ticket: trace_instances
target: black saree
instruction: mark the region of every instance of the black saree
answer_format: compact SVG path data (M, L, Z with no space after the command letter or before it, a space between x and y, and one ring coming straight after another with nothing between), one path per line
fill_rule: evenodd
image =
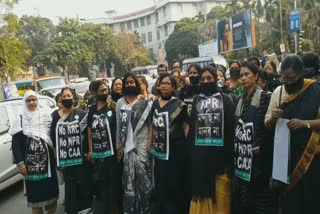
M320 159L319 155L315 155L307 171L301 179L297 181L296 185L291 188L286 194L285 201L282 208L284 214L299 214L303 213L314 214L319 213L318 201L319 202L318 196L320 191L320 170L319 172L320 164ZM303 120L314 120L318 113L320 105L320 83L306 79L305 81L302 93L287 102L282 103L281 108L283 111L283 117L287 119L291 119L295 118ZM312 134L311 129L298 129L289 131L291 135L290 142L290 170L291 178L292 180L293 173L300 159L303 155Z
M166 105L161 108L159 104L159 100L157 100L153 103L152 114L159 113L168 112L169 120L169 156L168 160L165 160L154 158L155 162L154 171L156 196L159 213L170 214L168 213L184 214L188 213L189 203L188 185L188 180L186 162L187 159L186 154L187 146L184 128L188 120L188 115L186 105L181 101L176 98L172 98Z

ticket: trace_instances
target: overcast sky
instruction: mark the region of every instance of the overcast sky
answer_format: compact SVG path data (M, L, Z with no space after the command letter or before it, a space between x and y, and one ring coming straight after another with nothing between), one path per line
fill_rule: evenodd
M76 17L88 19L93 18L97 18L106 17L104 12L108 10L116 10L119 15L150 7L154 4L154 0L20 0L19 4L14 7L14 12L20 16L25 14L28 15L38 15L49 18L56 23L58 19L57 17L63 17L76 18Z

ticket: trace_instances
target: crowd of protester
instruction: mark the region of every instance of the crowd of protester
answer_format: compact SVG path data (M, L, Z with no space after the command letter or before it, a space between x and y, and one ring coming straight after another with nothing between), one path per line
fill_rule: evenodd
M10 130L12 137L12 151L18 167L25 180L27 201L34 214L46 212L53 214L56 210L61 180L57 175L57 171L63 174L62 178L65 185L65 213L72 214L83 212L119 214L147 214L151 213L168 214L300 214L304 213L313 214L319 213L317 196L320 191L320 145L320 100L319 59L315 53L307 53L302 56L290 55L283 59L279 68L273 61L262 62L256 57L250 57L245 61L231 60L228 69L222 65L207 65L202 68L197 64L190 65L184 77L179 62L174 62L170 72L165 64L158 65L158 78L150 93L146 77L128 73L123 77L116 77L110 86L107 81L91 81L88 93L84 97L85 103L79 108L73 107L77 95L73 89L65 87L56 98L58 110L50 114L38 106L38 95L31 90L24 95L24 113L18 116ZM290 130L288 184L272 179L274 138L279 118L289 119L287 125ZM68 154L63 153L64 138L69 150ZM63 160L64 156L73 157L78 155L78 159Z

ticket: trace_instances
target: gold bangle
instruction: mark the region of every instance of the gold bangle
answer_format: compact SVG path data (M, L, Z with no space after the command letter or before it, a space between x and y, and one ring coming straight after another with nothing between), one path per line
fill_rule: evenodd
M309 122L307 121L305 121L305 123L308 129L312 128L311 127Z

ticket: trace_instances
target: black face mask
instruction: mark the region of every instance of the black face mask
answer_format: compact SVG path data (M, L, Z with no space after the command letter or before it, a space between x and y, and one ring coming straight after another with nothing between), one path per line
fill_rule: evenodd
M211 82L209 83L201 83L200 88L201 93L207 96L209 96L217 92L217 86L216 82Z
M161 96L161 99L164 100L170 100L172 97L172 95L167 96L165 97L166 96Z
M128 86L130 87L125 87L124 90L124 95L130 95L128 96L132 95L136 95L140 94L140 92L137 87L136 87Z
M284 84L286 90L288 94L293 94L297 92L302 88L304 83L304 79L302 78L300 79L294 83L287 85L289 84Z
M231 69L230 72L230 76L233 77L240 77L240 70L236 69Z
M73 99L62 99L62 104L66 109L70 109L73 105Z
M197 77L191 76L193 77L189 77L189 78L191 85L195 85L199 84L200 78L198 75Z
M106 102L106 101L108 97L108 95L106 94L102 94L104 95L97 95L98 102L99 101Z
M122 97L120 94L113 92L112 91L111 96L113 101L116 102Z
M307 67L309 68L305 68L304 71L304 78L309 79L311 79L317 75L317 71L313 68L311 67Z

